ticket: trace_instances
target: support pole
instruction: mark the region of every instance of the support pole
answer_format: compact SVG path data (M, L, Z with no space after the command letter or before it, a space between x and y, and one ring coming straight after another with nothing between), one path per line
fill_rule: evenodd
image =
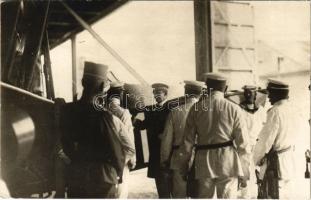
M72 36L71 38L71 42L72 58L72 93L73 101L77 101L77 61L76 44L76 36Z
M78 23L90 33L106 50L115 58L120 62L122 66L123 66L139 81L143 84L145 85L149 85L144 79L144 78L137 73L120 55L103 40L81 17L65 3L63 1L59 1L67 10L78 22Z
M44 53L44 71L46 82L47 98L53 100L55 99L55 95L53 78L52 73L52 68L50 56L50 49L49 44L48 33L49 32L45 31L44 36Z
M212 62L212 39L211 22L212 24L211 15L211 2L208 0L194 0L194 12L195 34L195 44L196 66L196 79L204 81L202 76L204 73L211 72L213 71Z

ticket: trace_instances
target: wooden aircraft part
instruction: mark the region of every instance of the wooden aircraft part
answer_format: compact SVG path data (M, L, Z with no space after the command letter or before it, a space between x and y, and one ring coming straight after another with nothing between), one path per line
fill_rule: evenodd
M49 34L50 40L50 45L51 49L59 45L69 39L73 36L84 30L84 29L61 4L60 1L51 1L51 5L49 14L48 25L47 29ZM93 24L126 3L128 0L116 0L94 1L78 0L74 1L70 0L61 0L64 2L72 9L85 21L89 24Z
M18 42L19 38L24 38L24 35L21 35L21 31L19 27L17 25L19 22L22 14L21 3L23 1L13 1L10 3L2 3L1 6L1 26L2 24L1 34L1 80L7 82L8 80L8 76L9 70L11 67L13 63L14 58L16 54L16 47L18 46ZM2 27L6 27L5 29Z
M2 39L3 42L2 51L7 51L7 53L3 55L6 62L2 62L2 67L3 69L2 80L15 86L31 91L33 85L34 73L36 70L36 66L40 52L43 35L45 30L50 1L44 1L42 4L37 1L28 0L30 1L18 1L23 3L23 10L21 11L21 5L15 5L14 2L4 2L1 5L4 18L2 21L5 24L13 22L8 21L13 17L15 20L15 24L4 29L5 34ZM18 7L19 12L10 13L11 9L5 9L8 7ZM6 47L9 49L4 49Z
M4 83L1 83L1 94L2 106L1 115L6 117L1 119L1 131L2 141L1 149L2 157L1 166L2 178L6 181L12 197L30 197L31 194L48 192L53 190L54 184L54 151L56 139L56 134L54 134L54 106L53 102L39 96Z
M129 63L125 60L112 48L93 30L89 24L85 21L72 9L65 3L61 1L60 1L62 4L73 17L77 20L79 24L91 34L107 51L129 72L141 83L145 85L149 85L148 84L142 76L138 73L136 71Z
M44 71L45 79L47 94L47 98L50 99L54 100L55 98L54 86L52 73L52 69L50 55L50 49L49 44L48 33L46 30L44 34L44 39L42 47L43 51L44 59Z

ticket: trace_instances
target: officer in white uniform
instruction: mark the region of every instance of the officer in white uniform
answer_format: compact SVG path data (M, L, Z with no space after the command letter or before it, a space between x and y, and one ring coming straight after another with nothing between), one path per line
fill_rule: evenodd
M198 181L198 198L213 198L216 188L217 198L236 198L239 178L248 178L249 174L249 165L248 154L250 150L248 145L249 141L246 125L241 108L237 105L224 98L224 93L226 89L226 78L218 74L212 73L208 73L206 79L208 98L204 98L191 108L187 117L183 143L178 151L181 172L185 175L196 139L197 137L197 142L195 158L195 177Z
M108 91L108 108L110 112L121 120L127 130L129 139L135 144L134 139L134 135L132 122L131 117L132 117L128 109L122 107L124 96L124 83L117 81L110 83L110 88ZM128 198L128 185L129 171L130 169L134 169L136 165L136 157L135 155L128 160L127 159L125 164L123 173L122 182L123 183L119 184L118 191L118 197L122 199L124 199Z
M190 109L198 100L202 94L202 90L205 86L205 82L193 81L185 81L185 103L172 110L171 111L168 116L164 130L161 145L161 166L164 168L168 168L172 170L172 198L187 198L187 183L181 175L180 171L177 169L179 168L177 160L179 156L176 154L177 150L182 142L187 115Z
M264 174L263 183L263 198L278 198L282 199L287 198L291 198L291 182L294 172L294 167L293 152L294 146L293 142L295 137L295 126L293 117L294 115L293 109L288 100L289 96L289 86L287 83L271 79L268 82L267 90L269 94L268 96L269 100L273 106L267 113L267 121L264 126L259 135L257 143L254 150L254 160L255 164L261 166L261 174Z
M263 106L256 104L257 90L257 86L248 85L243 86L244 94L245 99L240 105L244 112L247 127L251 149L253 150L260 132L266 119L266 111ZM257 198L257 187L254 187L256 183L255 168L253 161L252 153L250 155L250 180L246 182L240 184L241 187L239 189L238 198L250 199L251 198Z

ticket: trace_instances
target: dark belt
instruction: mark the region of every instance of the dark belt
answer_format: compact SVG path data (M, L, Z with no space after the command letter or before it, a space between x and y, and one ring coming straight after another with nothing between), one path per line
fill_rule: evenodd
M202 145L197 145L196 147L196 151L199 150L204 150L215 149L229 146L233 146L233 141L229 141L227 142L214 144Z
M289 151L291 148L291 146L290 146L286 148L278 151L275 152L279 154Z

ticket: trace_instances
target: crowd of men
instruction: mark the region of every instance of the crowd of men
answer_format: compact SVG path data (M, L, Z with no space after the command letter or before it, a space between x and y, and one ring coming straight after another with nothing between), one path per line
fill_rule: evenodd
M61 141L63 156L69 160L67 168L67 195L71 198L127 198L129 169L135 168L136 163L133 127L142 130L146 129L149 149L148 177L154 178L159 198L214 198L250 198L254 193L252 184L256 184L255 175L258 179L258 198L289 198L291 193L291 184L293 169L293 125L290 120L291 108L288 104L289 87L286 83L275 80L269 80L266 91L272 106L266 113L263 108L255 103L257 87L253 86L244 86L244 101L238 105L225 98L227 87L227 79L220 74L210 73L205 75L205 82L193 81L185 81L184 93L185 97L184 102L175 107L170 107L167 99L169 92L169 86L159 83L152 85L154 98L157 102L153 109L145 109L144 114L144 120L134 119L126 108L122 107L124 89L122 83L116 82L110 83L107 77L108 66L85 61L84 75L82 80L83 92L81 99L76 102L66 104L63 109L60 124L62 134ZM107 95L106 102L101 102L99 97ZM98 105L103 105L100 110Z

